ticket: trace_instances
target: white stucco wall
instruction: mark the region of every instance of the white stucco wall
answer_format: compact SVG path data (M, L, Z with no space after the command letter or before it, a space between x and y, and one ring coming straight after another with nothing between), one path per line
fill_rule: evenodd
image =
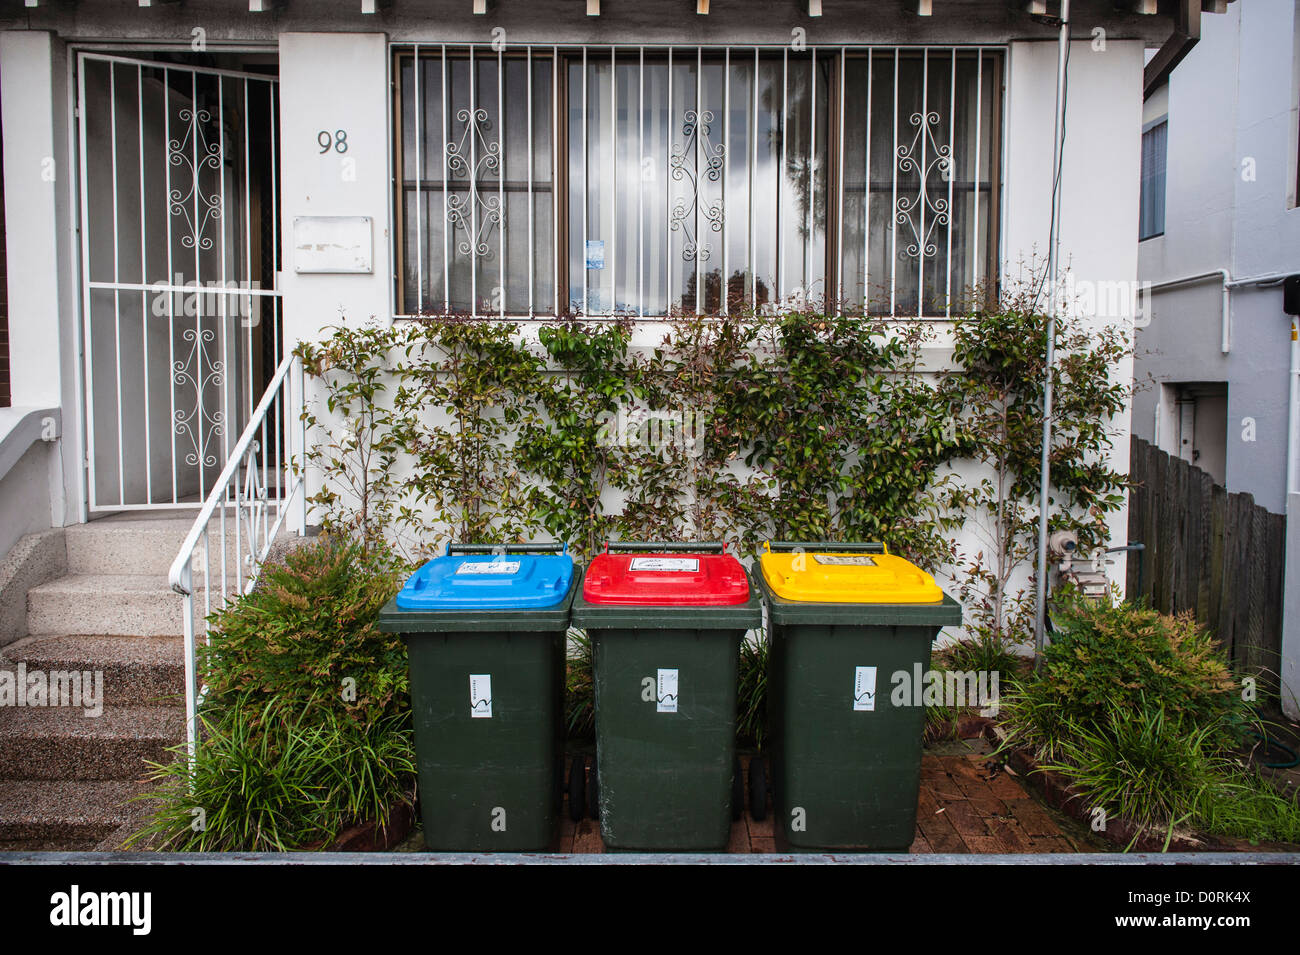
M68 100L66 47L48 32L0 32L0 118L4 131L4 170L11 382L13 406L78 408L78 336L71 208L75 172L69 160L70 110ZM80 461L80 415L67 414L57 460L62 493L54 493L52 521L58 526L78 519L78 502L84 499Z
M1110 288L1101 284L1136 282L1142 95L1143 45L1140 41L1109 41L1099 50L1089 38L1071 44L1060 214L1060 263L1077 287ZM1050 220L1057 47L1053 42L1012 43L1008 68L1004 218L1002 236L1003 278L1014 278L1023 262L1046 258ZM1119 435L1112 453L1113 466L1124 474L1128 472L1130 412L1124 412L1113 422ZM1127 508L1123 508L1109 518L1111 546L1127 544ZM1112 580L1122 586L1126 572L1125 554L1118 554L1108 568ZM1117 323L1131 328L1132 315L1104 314L1090 319L1100 324ZM1119 381L1132 380L1132 361L1127 359L1115 372Z

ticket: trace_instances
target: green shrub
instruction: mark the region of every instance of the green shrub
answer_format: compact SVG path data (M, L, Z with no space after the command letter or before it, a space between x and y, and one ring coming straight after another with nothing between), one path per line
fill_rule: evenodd
M1039 673L1012 683L1002 702L1006 723L1020 741L1034 745L1042 755L1053 757L1057 744L1080 727L1095 726L1110 706L1136 713L1144 708L1146 700L1157 701L1167 714L1186 726L1209 727L1214 745L1233 743L1232 721L1244 708L1236 682L1212 637L1199 629L1191 615L1166 616L1148 608L1127 603L1115 606L1071 595L1053 614L1056 628Z
M1013 651L1011 643L997 631L986 628L977 628L973 637L957 641L944 647L935 654L936 665L942 663L942 668L962 672L972 672L999 673L999 681L1013 679L1025 669L1026 659Z
M322 705L299 709L274 698L259 708L252 693L219 710L200 713L204 734L191 765L182 746L175 749L175 762L153 765L152 779L158 788L139 798L160 803L150 822L128 840L128 845L146 844L161 850L220 851L284 851L327 843L349 826L365 820L387 826L393 806L409 799L408 786L416 766L411 732L400 714L363 724Z
M1097 721L1078 726L1060 742L1060 759L1043 767L1059 772L1082 790L1089 804L1137 825L1140 832L1165 832L1166 846L1174 828L1183 825L1210 834L1257 840L1300 841L1300 807L1229 756L1215 743L1216 724L1198 725L1185 715L1170 717L1162 705L1144 703L1136 709L1109 704Z
M567 660L565 694L565 712L567 738L578 740L592 740L595 732L594 714L593 647L591 639L584 630L572 630L569 636L569 646L572 652Z
M217 706L254 691L303 707L310 701L367 722L409 709L407 658L401 637L378 630L377 612L396 592L403 574L394 560L382 549L367 553L360 545L332 538L323 538L292 551L280 564L266 564L254 590L212 617L209 644L199 646L200 674L209 687L208 701Z
M400 637L377 629L377 612L396 591L402 570L378 541L368 550L360 544L323 537L290 553L282 562L266 564L253 590L210 618L210 642L199 647L199 677L209 688L199 717L202 730L191 761L184 746L174 750L175 762L154 766L155 791L143 798L158 802L153 819L132 839L173 849L280 851L328 842L349 826L366 820L386 824L393 806L410 798L415 772L406 653Z
M740 646L736 733L738 742L762 751L767 738L767 712L768 670L770 645L765 635L760 635L755 641L743 640Z
M1036 754L1043 769L1057 771L1079 789L1089 810L1098 809L1136 826L1136 835L1159 835L1167 842L1179 825L1211 836L1284 841L1300 841L1300 805L1262 779L1239 754L1245 730L1258 722L1252 705L1243 700L1224 657L1211 637L1197 628L1191 615L1165 616L1140 605L1094 603L1069 594L1053 617L1058 627L1039 671L1012 682L1002 701L1002 724L1008 736L1003 747L1026 746Z

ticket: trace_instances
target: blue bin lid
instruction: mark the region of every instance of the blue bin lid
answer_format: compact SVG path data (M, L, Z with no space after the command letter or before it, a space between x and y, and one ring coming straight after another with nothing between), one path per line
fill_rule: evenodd
M507 553L492 554L450 554L433 558L411 575L395 598L398 609L414 611L450 610L497 610L543 608L560 603L568 593L574 575L574 561L566 552L557 554Z

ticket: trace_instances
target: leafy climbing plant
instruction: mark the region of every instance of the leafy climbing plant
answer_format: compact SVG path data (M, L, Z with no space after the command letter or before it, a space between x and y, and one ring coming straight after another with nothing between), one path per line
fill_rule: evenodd
M985 466L984 477L949 485L945 496L948 510L979 519L970 523L982 539L980 548L962 557L961 594L978 630L1001 636L1025 635L1032 601L1025 589L1012 589L1017 576L1035 557L1040 484L1047 319L1027 284L1010 290L995 307L971 311L953 321L955 370L946 375L940 392L959 413L956 442L961 455ZM1126 405L1131 387L1115 378L1113 371L1129 351L1127 336L1115 326L1085 328L1067 313L1058 319L1054 373L1053 439L1050 452L1050 528L1076 531L1083 554L1106 542L1106 517L1123 504L1126 478L1108 465L1108 454L1116 435L1112 420Z
M412 502L402 513L407 523L419 526L427 540L444 528L461 541L479 543L521 538L529 532L528 505L529 491L516 461L512 440L517 431L532 429L535 417L529 404L518 399L534 387L541 361L516 341L517 326L485 319L452 317L411 322L403 337L403 353L395 399L400 427L396 437L412 463L404 482Z
M404 489L394 467L406 451L401 442L403 428L390 397L389 357L400 336L395 330L368 323L359 327L336 326L322 343L300 342L294 353L303 361L304 371L318 382L318 398L302 412L308 434L308 466L321 474L321 487L308 497L315 518L325 531L354 538L373 551L386 534L393 531Z

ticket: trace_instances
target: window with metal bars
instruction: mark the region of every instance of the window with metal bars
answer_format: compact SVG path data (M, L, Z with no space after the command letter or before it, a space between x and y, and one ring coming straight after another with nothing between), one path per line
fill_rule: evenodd
M986 48L733 48L527 47L514 50L423 45L398 52L398 314L574 315L656 317L674 313L805 306L859 314L942 317L973 288L996 279L1002 85L1000 51Z

